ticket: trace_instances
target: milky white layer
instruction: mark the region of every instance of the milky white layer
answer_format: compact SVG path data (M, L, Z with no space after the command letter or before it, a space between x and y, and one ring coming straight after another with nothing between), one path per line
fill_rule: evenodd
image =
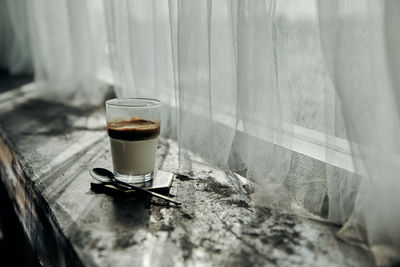
M147 174L153 172L155 167L156 149L157 149L158 137L150 139L137 141L127 141L118 139L110 138L111 151L114 171L122 175L134 175Z

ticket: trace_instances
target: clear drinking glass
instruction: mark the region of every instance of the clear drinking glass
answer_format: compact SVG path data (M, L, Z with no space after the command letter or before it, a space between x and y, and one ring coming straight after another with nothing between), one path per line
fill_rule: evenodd
M142 98L117 98L106 101L106 106L107 128L110 139L111 153L115 178L126 183L142 183L150 181L154 176L156 153L158 141L158 137L160 133L160 101L154 99Z

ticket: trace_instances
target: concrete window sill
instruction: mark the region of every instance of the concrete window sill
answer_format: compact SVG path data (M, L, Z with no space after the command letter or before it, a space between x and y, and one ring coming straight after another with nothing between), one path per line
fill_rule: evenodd
M338 240L333 235L339 228L292 215L279 213L254 202L251 193L243 179L236 179L204 164L193 162L193 176L177 176L170 191L175 198L183 203L182 208L176 208L156 199L122 198L93 193L90 189L89 168L96 166L110 167L109 145L105 130L104 110L97 108L78 109L31 97L19 101L13 106L6 102L0 103L0 170L1 178L36 256L42 264L53 266L143 266L215 265L220 266L258 266L269 265L290 266L294 265L315 266L368 266L374 264L370 255ZM177 144L173 140L161 139L157 157L159 168L173 171L177 166Z

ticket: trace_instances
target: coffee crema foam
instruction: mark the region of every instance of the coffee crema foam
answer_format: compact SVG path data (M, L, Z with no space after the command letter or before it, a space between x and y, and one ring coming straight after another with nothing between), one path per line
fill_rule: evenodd
M137 118L132 117L129 121L123 121L109 122L107 125L108 135L112 138L118 139L122 140L133 141L145 140L155 138L160 134L160 122L154 122L154 121Z

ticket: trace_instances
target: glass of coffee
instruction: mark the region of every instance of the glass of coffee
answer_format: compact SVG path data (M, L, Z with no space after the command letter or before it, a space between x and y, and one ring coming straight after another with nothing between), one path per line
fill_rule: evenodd
M107 128L110 140L111 152L114 173L116 179L128 183L144 183L150 181L154 176L157 145L160 132L160 102L154 99L140 98L117 98L106 101L106 106Z

